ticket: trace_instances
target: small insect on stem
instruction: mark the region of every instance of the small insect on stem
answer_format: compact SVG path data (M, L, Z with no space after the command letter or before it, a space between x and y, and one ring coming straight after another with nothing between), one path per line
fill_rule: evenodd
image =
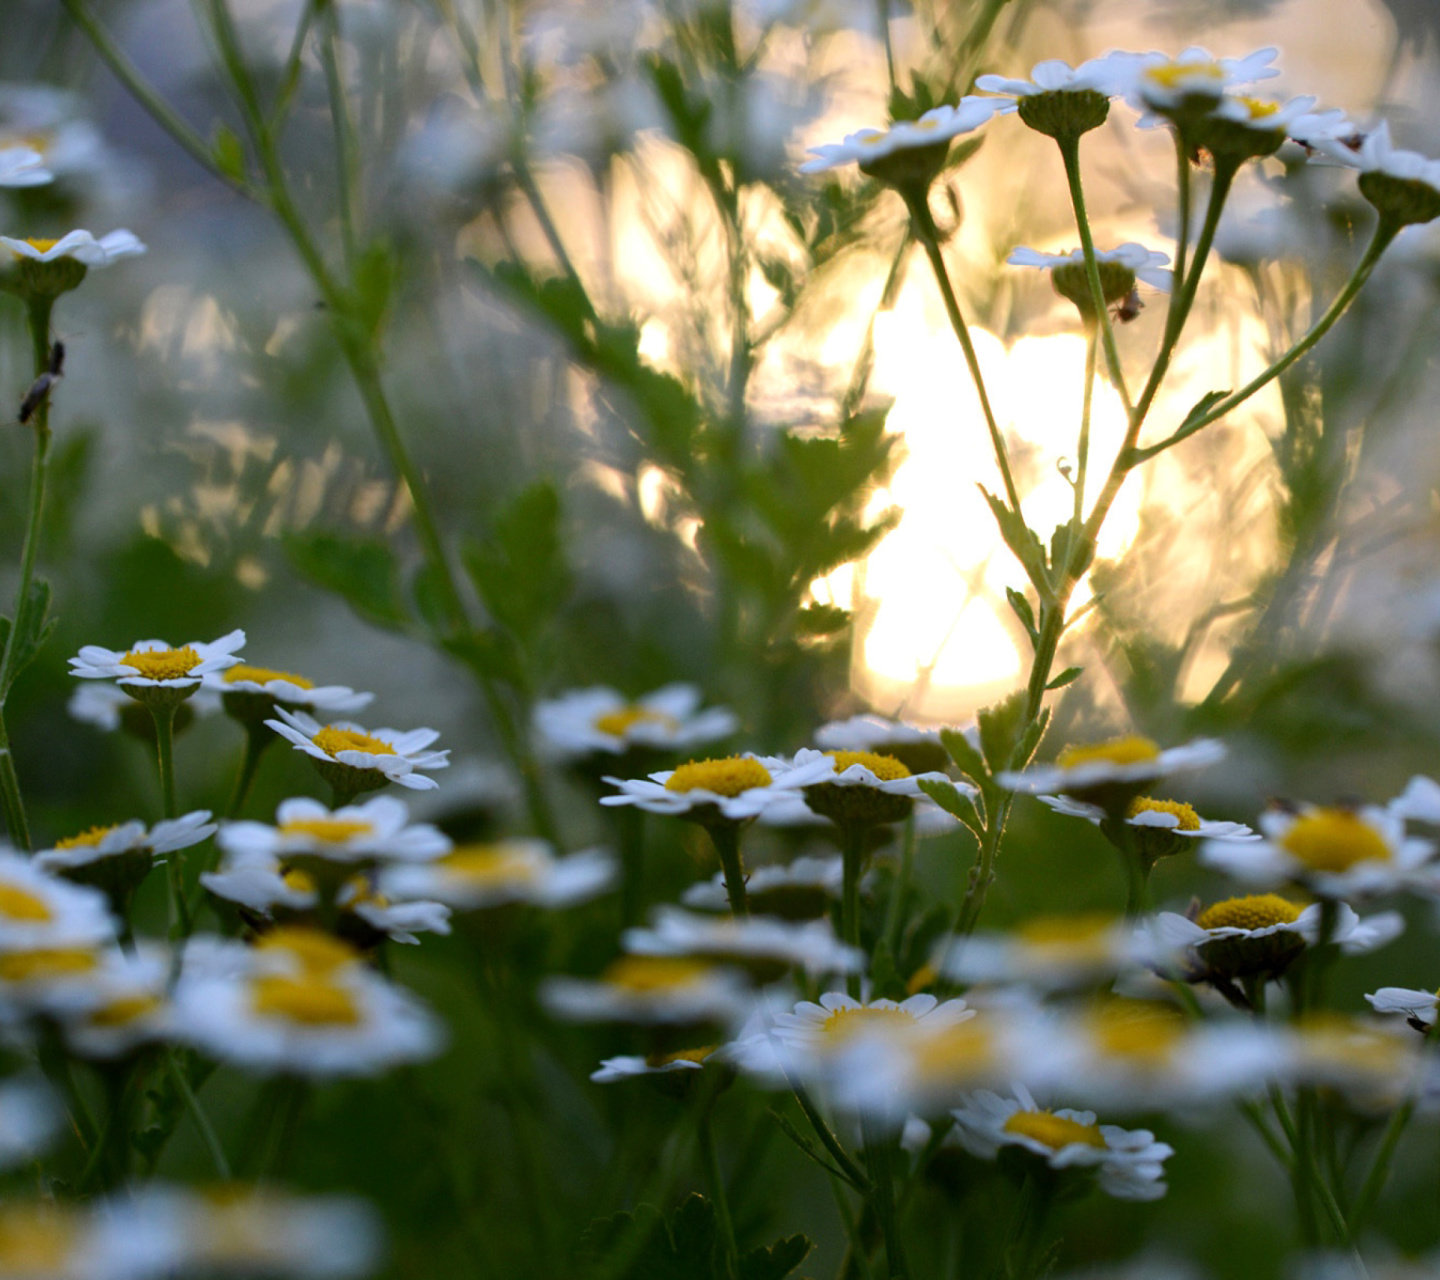
M1139 295L1138 289L1132 288L1126 297L1121 300L1116 306L1113 313L1116 320L1121 323L1128 323L1136 319L1144 308L1144 304Z
M52 346L47 370L36 378L31 385L21 403L17 420L23 425L28 425L35 412L45 400L56 383L62 378L65 353L64 343L57 341Z

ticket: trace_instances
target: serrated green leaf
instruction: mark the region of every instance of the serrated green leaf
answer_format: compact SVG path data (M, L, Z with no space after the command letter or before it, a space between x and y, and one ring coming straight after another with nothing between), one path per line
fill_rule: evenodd
M801 1233L780 1240L767 1248L759 1248L748 1252L740 1258L737 1271L737 1280L782 1280L796 1270L814 1247L812 1242Z
M940 733L941 742L958 768L977 783L984 783L990 778L991 772L986 765L983 755L974 746L962 731L951 729L942 729Z
M985 761L992 773L1008 768L1021 733L1021 723L1026 695L1023 691L1017 691L995 705L981 710L978 715L981 746Z
M14 634L14 653L11 661L10 676L12 681L36 658L56 626L56 619L49 617L51 592L48 581L36 577L31 582L25 608L20 613L20 628Z
M1076 680L1083 672L1083 667L1073 666L1067 668L1049 682L1046 686L1047 692L1062 688Z
M238 183L245 183L247 176L244 146L236 133L223 123L217 123L212 134L211 147L212 159L220 172Z
M1035 721L1025 733L1014 756L1014 768L1022 769L1028 766L1040 744L1050 719L1050 708L1042 708Z
M1044 582L1046 577L1046 555L1044 547L1037 536L1028 526L1021 515L1009 508L1001 499L990 493L982 486L977 486L991 509L1002 538L1025 570L1028 577L1037 585Z
M541 479L516 493L496 518L489 539L469 543L462 551L462 561L491 616L508 629L524 644L532 642L563 604L572 583L561 536L561 509L558 491L550 482Z
M983 824L973 802L952 783L922 778L918 783L921 790L945 811L955 817L978 836L983 830Z
M411 619L405 605L396 562L388 544L374 539L344 537L324 530L311 530L288 534L283 541L284 550L296 571L319 586L340 596L363 618L392 629L403 629Z
M1007 601L1024 628L1032 643L1032 648L1038 646L1038 631L1034 612L1027 598L1021 593L1012 588L1006 587Z

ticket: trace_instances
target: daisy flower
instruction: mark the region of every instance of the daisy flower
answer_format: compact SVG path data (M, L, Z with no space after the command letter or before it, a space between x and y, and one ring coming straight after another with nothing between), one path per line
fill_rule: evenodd
M1311 115L1317 100L1313 97L1299 97L1284 103L1252 96L1226 93L1203 115L1187 120L1187 141L1209 151L1214 158L1234 163L1275 154L1290 135L1291 124ZM1141 127L1163 122L1163 114L1140 120Z
M218 870L201 873L200 884L212 895L262 917L271 918L282 912L307 912L319 905L319 895L313 878L300 870L287 871L277 857L266 853L226 854Z
M0 145L0 186L9 188L37 186L53 182L54 173L46 167L43 155L29 145Z
M1403 818L1393 810L1368 805L1356 809L1306 805L1294 811L1273 809L1261 815L1259 823L1264 838L1258 841L1208 840L1201 845L1200 862L1257 887L1296 883L1320 897L1337 899L1372 895L1409 887L1436 886L1436 869L1428 865L1436 850L1431 842L1405 836Z
M510 903L527 903L546 908L560 908L586 901L612 888L616 877L616 861L606 849L590 849L558 858L549 843L535 839L513 839L495 843L461 846L430 862L384 867L379 876L380 889L386 896L400 900L423 899L438 901L458 910L486 909Z
M264 722L312 759L318 771L342 799L350 799L363 792L380 788L390 782L414 790L433 790L438 784L424 773L447 767L449 750L427 751L440 735L434 729L422 728L404 732L388 728L367 730L356 724L341 721L323 726L307 714L276 707L277 719Z
M647 1055L624 1055L602 1060L599 1068L590 1074L590 1079L597 1083L611 1083L645 1076L666 1075L699 1071L709 1062L714 1061L720 1052L721 1046L711 1045Z
M595 754L620 755L636 747L660 751L681 751L732 735L739 727L738 716L724 707L701 709L702 691L695 685L674 682L631 702L613 689L600 686L570 691L557 698L538 702L532 715L537 743L543 757L564 762Z
M1021 120L1030 127L1053 138L1071 140L1103 124L1108 115L1109 97L1128 91L1140 56L1116 51L1088 61L1075 68L1060 60L1045 60L1033 67L1031 80L1009 79L995 75L981 75L976 82L977 88L1012 98L1013 106L1001 106L1000 110L1018 109Z
M897 758L873 752L855 751L818 751L806 748L797 752L792 765L796 771L811 771L829 766L830 772L804 787L805 802L812 809L841 826L854 825L867 826L900 821L912 813L916 798L924 798L920 781L951 782L945 774L937 771L914 774ZM970 796L977 794L972 786L953 784Z
M113 732L122 727L133 736L153 741L153 717L118 685L93 681L76 686L67 703L67 712L72 719L92 726L104 732ZM173 730L177 734L189 725L194 717L213 715L221 710L220 698L207 690L202 688L176 708Z
M50 263L62 259L71 259L87 267L105 267L122 258L146 253L146 247L131 231L120 229L96 239L88 230L74 230L58 239L18 239L0 235L0 246L7 248L18 258L40 263Z
M801 856L789 864L764 866L750 873L746 881L746 890L752 911L759 915L794 921L814 919L825 915L831 902L840 898L843 879L843 859L839 856L825 857ZM681 904L690 908L717 912L727 910L729 904L722 871L707 881L692 885L682 894Z
M192 695L200 686L204 676L234 665L240 660L234 655L246 643L245 631L237 629L211 643L194 641L174 649L164 640L138 640L128 651L113 651L97 646L85 646L69 662L71 674L82 679L106 679L114 681L131 696L151 706L172 705Z
M167 991L171 967L170 955L162 948L145 946L132 953L114 949L106 953L103 964L89 978L83 1003L66 1011L61 1019L61 1031L70 1050L81 1057L93 1060L112 1060L128 1054L141 1045L167 1039L173 1029Z
M1147 796L1136 796L1126 807L1124 820L1136 850L1144 863L1150 865L1160 858L1189 852L1196 840L1209 838L1242 841L1259 840L1260 836L1242 823L1202 819L1190 804ZM1038 799L1058 814L1081 818L1097 826L1103 823L1106 814L1101 807L1064 796L1040 795Z
M916 180L928 183L943 165L950 141L985 124L1002 106L996 100L967 96L954 106L940 106L924 113L917 121L897 121L887 129L864 129L848 135L839 143L825 144L808 149L815 158L800 165L800 173L813 174L857 163L862 172L895 184Z
M814 1074L815 1066L857 1037L908 1031L923 1024L925 1031L935 1032L967 1022L977 1014L962 998L941 1001L933 994L921 993L900 1002L888 999L861 1001L839 990L822 993L816 1002L804 1001L797 1003L791 1012L773 1015L773 1035L792 1066L802 1074Z
M370 949L384 939L404 945L419 945L418 932L447 936L451 934L451 907L441 902L425 900L394 901L379 891L369 875L359 875L344 883L337 898L337 905L376 936L361 939L361 944ZM343 919L340 927L345 936L352 936Z
M647 779L627 780L607 775L603 780L620 789L620 794L602 797L601 805L633 805L648 812L685 817L701 823L717 821L744 822L754 818L770 805L793 797L802 788L833 773L833 763L827 759L813 760L804 768L778 757L762 757L748 753L721 759L692 761L674 770L651 773Z
M1360 171L1359 186L1362 195L1384 215L1403 225L1428 222L1440 215L1440 161L1412 151L1396 148L1392 144L1388 122L1382 121L1377 128L1363 136L1357 148L1346 138L1317 138L1314 144L1323 154L1343 165Z
M1282 974L1307 946L1319 942L1322 907L1317 903L1303 906L1272 893L1227 899L1213 904L1192 917L1166 912L1158 913L1152 926L1156 938L1170 948L1191 953L1189 968L1196 981L1214 976L1229 979L1259 976L1272 980ZM1397 912L1382 912L1363 920L1347 904L1339 903L1330 940L1347 955L1367 954L1393 940L1404 931L1404 918Z
M238 859L261 855L283 860L302 856L349 864L383 861L422 862L440 857L451 849L451 840L431 824L410 824L407 804L394 797L382 796L360 803L330 809L317 800L302 797L287 799L278 806L275 825L252 821L227 822L222 825L217 842L224 853Z
M188 952L173 994L175 1036L211 1058L261 1072L317 1077L376 1074L390 1067L431 1058L443 1047L443 1030L437 1019L412 996L359 963L359 953L324 935L298 930L277 930L255 947L216 942L192 965Z
M326 715L348 714L361 710L373 700L374 694L354 690L346 686L317 686L305 676L239 663L223 671L209 674L204 679L204 687L218 694L227 713L242 722L262 721L274 712L278 704Z
M1126 803L1152 781L1184 769L1204 767L1219 761L1226 754L1223 744L1213 739L1196 739L1185 745L1162 750L1153 740L1134 734L1094 744L1066 746L1053 764L1034 766L1021 772L1007 771L996 774L999 785L1021 794L1038 795L1056 792L1110 809L1122 796Z
M897 759L914 773L945 769L950 764L950 757L943 744L938 730L869 714L827 723L815 731L814 742L823 751L877 753Z
M18 1280L152 1280L167 1273L171 1254L157 1233L145 1229L125 1201L74 1203L13 1198L0 1205L0 1274Z
M630 954L667 957L699 957L747 968L761 980L773 980L792 967L800 968L810 975L859 972L864 966L864 953L839 941L827 920L816 920L798 924L766 917L742 919L700 916L672 907L657 908L650 929L629 928L622 936L622 945Z
M1156 1141L1152 1132L1097 1124L1095 1112L1058 1109L1053 1111L1041 1109L1024 1085L1015 1084L1010 1099L985 1090L966 1096L963 1106L950 1112L957 1123L946 1139L982 1159L994 1160L1002 1147L1017 1146L1044 1159L1050 1169L1094 1169L1099 1189L1117 1199L1147 1201L1164 1196L1163 1165L1174 1148Z
M1391 1109L1412 1086L1421 1064L1421 1043L1393 1023L1326 1012L1308 1015L1289 1028L1283 1042L1287 1051L1276 1075L1291 1082L1316 1084L1347 1092L1350 1100L1368 1108Z
M1099 913L1035 917L1004 932L979 932L944 946L932 961L939 972L949 980L965 984L1021 983L1049 990L1088 985L1130 966L1147 963L1157 955L1156 946L1146 933L1120 917Z
M1288 132L1291 139L1307 149L1319 150L1322 142L1329 143L1353 142L1358 144L1363 130L1340 109L1328 109L1323 111L1302 114L1289 123Z
M0 1168L9 1170L32 1159L47 1147L59 1131L61 1113L53 1094L42 1080L18 1077L0 1083Z
M1367 993L1364 997L1376 1013L1386 1015L1404 1015L1411 1024L1423 1032L1428 1032L1435 1021L1434 1014L1440 998L1435 991L1383 986L1373 993Z
M618 958L594 980L560 976L548 978L540 986L541 1001L554 1016L578 1022L615 1021L645 1025L702 1024L729 1025L739 1023L750 1009L750 990L742 975L730 968L705 959L690 957L631 955Z
M0 849L0 954L41 949L90 948L115 940L117 926L102 892L58 878L35 865L34 861L11 850Z
M1203 48L1192 46L1173 59L1159 52L1143 55L1134 63L1129 95L1135 107L1170 114L1194 107L1207 111L1230 89L1278 76L1279 69L1271 66L1279 52L1276 48L1264 48L1242 58L1215 58Z
M1108 306L1123 303L1134 291L1137 279L1162 291L1169 292L1173 274L1166 266L1170 260L1168 255L1150 250L1135 242L1127 242L1112 250L1096 250L1095 255L1102 296ZM1022 246L1012 251L1006 260L1010 265L1050 270L1053 290L1075 305L1083 316L1090 317L1094 312L1083 248L1061 255L1047 254Z
M153 855L162 855L200 843L217 831L209 810L197 810L175 819L160 821L150 828L138 820L107 826L92 827L76 835L60 839L53 846L33 854L33 864L47 871L76 878L83 877L83 870L103 861L134 855L148 869Z

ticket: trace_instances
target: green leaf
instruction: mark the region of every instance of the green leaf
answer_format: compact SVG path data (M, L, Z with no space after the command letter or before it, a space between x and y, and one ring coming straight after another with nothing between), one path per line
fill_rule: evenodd
M462 551L462 561L492 617L515 634L523 645L532 641L561 608L570 591L571 577L562 542L560 498L550 481L540 480L519 491L495 519L490 537L481 542L470 542Z
M1038 585L1046 580L1046 555L1044 547L1037 535L1029 528L1020 514L1010 509L1001 499L990 493L982 486L977 486L990 507L1004 541L1019 561L1033 583Z
M951 729L942 729L940 735L942 744L960 770L978 783L984 783L990 778L991 773L982 754L974 746L962 731Z
M1025 691L1017 691L1002 701L979 712L978 721L984 758L992 773L1008 768L1021 733L1021 722L1026 696Z
M1038 647L1039 636L1035 616L1028 600L1022 593L1007 587L1006 592L1007 601L1024 628L1032 643L1032 648Z
M1023 769L1031 762L1048 725L1050 717L1050 708L1043 708L1022 738L1013 759L1013 768Z
M1174 434L1186 433L1218 403L1223 400L1230 394L1229 390L1207 392L1188 412Z
M801 1233L780 1240L767 1248L759 1248L748 1252L740 1258L737 1273L737 1280L782 1280L797 1268L814 1247L812 1242Z
M887 941L882 937L875 946L870 965L870 978L873 998L904 1000L907 995L904 980L898 969ZM889 892L898 892L898 885L891 885Z
M593 1221L582 1234L581 1251L596 1273L614 1280L721 1280L714 1209L704 1197L692 1193L666 1221L655 1207L642 1204L633 1213L621 1213Z
M58 619L49 617L51 590L47 580L36 578L31 581L26 607L20 612L20 628L14 635L14 654L9 675L12 680L34 660L54 629Z
M323 530L309 530L288 534L283 541L285 552L296 571L317 585L340 596L364 619L392 629L404 629L410 622L393 553L385 542L374 539L345 537Z
M211 149L213 159L216 166L224 175L238 183L244 183L247 179L245 151L242 142L236 133L223 123L217 123L212 134Z
M923 792L948 813L955 817L979 837L984 826L972 800L951 783L921 778L918 784Z
M1076 680L1083 672L1083 667L1073 666L1067 668L1049 682L1046 686L1047 692L1062 688Z
M381 327L391 299L397 268L395 255L390 245L382 240L377 240L366 247L356 260L353 276L353 293L356 317L368 335L374 335Z

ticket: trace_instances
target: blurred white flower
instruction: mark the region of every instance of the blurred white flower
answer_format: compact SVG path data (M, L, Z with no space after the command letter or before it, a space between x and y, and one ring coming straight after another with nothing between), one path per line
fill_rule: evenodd
M0 849L0 953L52 950L86 949L114 940L117 927L104 895L95 889L73 883L50 874L27 857L10 850Z
M615 1021L642 1024L737 1024L750 1008L750 986L734 968L691 957L629 955L618 958L594 980L555 975L545 980L539 989L542 1002L553 1015L574 1021Z
M280 703L326 714L346 714L360 710L373 700L374 694L359 692L345 686L318 686L303 676L240 663L221 672L212 672L205 677L203 684L220 695L228 711L238 696L248 695L262 704Z
M1270 65L1280 53L1277 48L1265 48L1240 58L1215 58L1203 48L1192 46L1173 59L1162 53L1154 52L1140 56L1133 64L1129 95L1135 107L1171 111L1194 99L1218 101L1228 90L1279 75L1279 69Z
M137 715L145 730L153 730L153 722L148 712L117 685L90 681L76 686L67 703L67 713L76 721L90 725L104 732L113 732L119 729L129 713ZM187 711L196 717L217 714L221 709L220 696L202 687L187 699L177 711L176 727L177 733L182 726L180 717Z
M428 861L450 851L451 840L431 824L410 824L408 807L400 799L382 796L332 810L316 800L301 797L288 799L278 806L275 825L252 821L225 822L221 827L217 842L226 854L240 859L254 854L284 859L305 855L348 864L375 861Z
M34 864L42 869L59 874L110 858L131 854L160 855L192 846L206 839L217 830L209 810L197 810L175 819L164 820L147 829L146 824L136 820L104 827L93 827L77 835L59 840L50 848L39 851L33 855Z
M864 953L839 941L827 919L796 923L768 917L720 918L697 915L664 905L656 910L650 929L631 928L622 935L622 944L631 954L676 957L701 957L759 971L760 977L771 980L793 966L811 975L858 972L864 965Z
M962 984L1020 983L1051 991L1088 985L1131 966L1155 962L1164 953L1144 928L1137 930L1132 922L1113 915L1096 913L1032 917L1007 931L979 932L944 945L931 960L943 977Z
M144 254L147 247L131 232L121 229L106 234L98 239L86 230L74 230L58 239L0 237L0 246L7 248L17 257L39 262L51 262L63 258L71 258L89 268L104 268L123 258Z
M1126 268L1138 279L1160 290L1169 292L1172 282L1172 272L1165 267L1171 261L1167 254L1149 250L1136 242L1126 242L1111 250L1095 250L1097 264L1111 263ZM1083 248L1061 255L1044 253L1022 246L1012 250L1006 261L1011 265L1051 270L1062 267L1084 267L1085 258Z
M1037 795L1054 792L1079 797L1115 786L1134 787L1181 770L1208 766L1223 758L1226 750L1220 741L1200 738L1184 745L1163 750L1149 738L1132 735L1093 744L1070 746L1061 751L1054 764L1033 766L1022 772L1005 771L995 775L999 785L1022 794Z
M618 1081L647 1075L666 1074L700 1070L719 1053L721 1047L713 1045L664 1053L658 1053L647 1056L625 1055L602 1060L600 1068L590 1074L590 1079L597 1083L613 1083Z
M18 145L0 145L0 187L16 188L43 185L53 181L55 175L45 166L44 157L30 146Z
M476 910L516 902L554 909L584 902L611 888L616 878L615 858L605 849L589 849L558 858L549 843L534 839L515 838L494 843L463 845L430 862L384 868L379 875L379 889L385 896L401 900L426 899L444 903L457 910Z
M975 81L976 87L982 90L1015 98L1036 96L1048 93L1094 91L1110 97L1129 91L1141 55L1122 51L1112 51L1104 55L1088 60L1074 68L1064 61L1051 59L1038 62L1032 70L1030 80L1008 78L993 74L980 75Z
M918 148L933 147L980 127L1002 108L997 100L966 96L955 106L941 106L926 112L916 121L897 121L887 129L866 129L847 135L839 144L822 144L808 149L815 158L802 164L799 170L802 174L814 174L857 162L864 172L876 162L897 152Z
M699 709L703 694L697 686L679 683L667 685L632 702L613 689L601 686L570 691L557 698L538 701L532 714L538 748L544 757L555 760L572 760L596 753L619 755L635 747L676 752L729 736L739 728L738 718L726 708Z

